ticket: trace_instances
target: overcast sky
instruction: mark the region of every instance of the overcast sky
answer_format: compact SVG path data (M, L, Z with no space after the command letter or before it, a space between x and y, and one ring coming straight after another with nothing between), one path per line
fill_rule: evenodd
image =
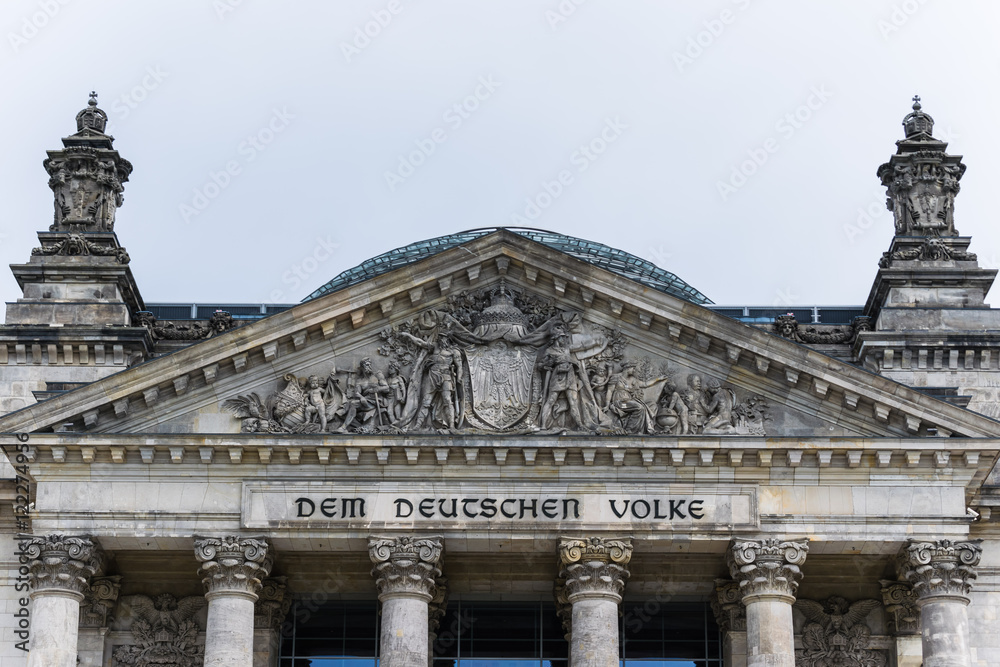
M146 302L293 302L364 259L418 240L478 227L528 225L602 242L654 261L721 304L863 304L894 228L875 171L893 152L915 92L936 121L935 132L969 165L956 206L956 224L986 267L1000 265L1000 231L990 199L1000 177L999 3L932 0L844 0L826 3L755 0L681 2L626 0L344 0L328 2L3 0L0 80L5 100L0 256L4 264L25 262L52 218L52 197L41 162L75 127L74 118L94 89L110 119L116 148L135 165L115 227ZM0 281L4 302L21 295L6 269Z

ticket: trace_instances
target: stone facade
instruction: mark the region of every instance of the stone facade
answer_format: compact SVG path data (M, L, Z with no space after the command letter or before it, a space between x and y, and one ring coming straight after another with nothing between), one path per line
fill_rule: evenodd
M896 154L878 170L897 224L862 317L849 326L807 326L786 315L765 328L747 326L620 272L577 258L510 230L498 230L241 327L223 312L202 323L159 322L144 308L114 226L131 165L115 152L95 99L78 117L78 131L46 160L57 213L27 264L12 267L24 291L0 331L0 443L5 447L2 530L24 537L6 541L0 653L4 665L276 665L297 600L377 600L381 610L380 660L391 667L427 666L450 605L463 601L553 601L572 667L616 665L623 649L618 626L643 625L634 612L683 601L712 604L725 665L985 665L1000 662L997 604L1000 593L1000 529L992 508L1000 503L995 383L1000 377L1000 317L983 302L996 271L982 269L955 227L954 201L965 166L933 137L933 120L915 104ZM31 657L15 646L30 631Z

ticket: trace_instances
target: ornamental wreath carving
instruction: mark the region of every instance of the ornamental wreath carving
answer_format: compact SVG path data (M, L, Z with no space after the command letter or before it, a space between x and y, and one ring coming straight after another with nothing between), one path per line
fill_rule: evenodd
M864 620L872 610L879 608L881 604L878 600L868 599L850 603L839 596L833 596L822 602L802 599L795 602L795 608L802 612L808 621L802 631L802 647L796 650L796 664L805 667L826 667L830 666L857 667L886 667L886 656L880 651L870 649L871 632Z
M122 601L131 609L132 617L131 632L135 644L118 647L113 653L115 664L133 667L197 667L204 663L204 645L197 640L201 629L194 617L207 604L205 598L200 596L185 597L180 600L169 594L162 594L153 599L142 595L129 596Z
M501 284L496 288L453 295L445 309L425 311L413 319L382 331L378 355L388 360L383 370L370 356L362 357L355 368L332 367L325 376L285 374L280 390L263 397L255 392L224 401L223 407L240 420L242 432L291 433L583 433L603 435L764 435L770 408L763 396L751 395L739 400L735 389L695 372L677 379L664 362L624 356L628 341L620 331L585 322L579 313L559 309L544 301Z

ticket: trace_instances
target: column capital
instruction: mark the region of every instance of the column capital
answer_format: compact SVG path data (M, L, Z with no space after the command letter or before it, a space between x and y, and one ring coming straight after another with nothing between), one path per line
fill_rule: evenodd
M917 598L918 605L932 598L956 598L968 604L973 581L977 578L976 569L982 555L981 540L957 542L949 540L938 540L931 542L911 541L901 552L899 564L900 575L913 585L913 591Z
M28 539L24 554L28 557L29 580L33 595L39 595L48 593L70 595L82 601L88 589L90 578L100 571L104 560L103 553L98 545L88 536L67 536L54 534L43 536L38 536Z
M268 553L268 542L263 538L247 538L236 535L230 535L221 537L195 537L195 556L201 564L198 572L204 586L207 600L217 594L240 595L256 601L258 592L261 588L261 579L269 574L273 560Z
M726 556L731 575L739 584L744 604L763 598L777 598L782 599L790 604L794 602L799 580L802 576L800 567L805 561L808 551L808 540L786 541L774 537L760 540L733 540Z
M418 597L429 602L434 598L437 578L442 574L439 566L443 552L443 540L438 536L424 538L412 536L398 536L396 537L374 537L369 539L369 556L374 565L371 574L375 577L380 600L390 597Z
M895 636L920 635L920 610L916 603L916 598L911 584L904 581L880 580L882 600L887 613L888 629L890 635Z
M710 604L717 623L724 632L746 632L747 628L746 619L746 608L742 602L742 596L739 583L732 580L716 579L716 595L712 597Z
M610 598L620 603L625 584L630 574L625 566L629 563L632 553L632 545L630 539L619 539L591 537L587 538L562 538L558 548L561 571L559 575L562 580L566 599L571 603L578 599L589 597L603 597Z
M111 612L117 603L121 587L121 576L104 576L92 578L81 607L81 616L80 623L81 627L106 628L111 620Z
M265 628L279 631L292 605L292 598L287 589L287 576L261 579L261 586L255 606L254 617L254 628Z

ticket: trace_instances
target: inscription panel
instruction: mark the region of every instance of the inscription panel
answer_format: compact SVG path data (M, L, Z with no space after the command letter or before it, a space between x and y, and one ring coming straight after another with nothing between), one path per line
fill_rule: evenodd
M759 527L756 486L694 485L563 484L559 485L428 483L424 484L327 482L244 482L241 519L244 528L336 528L359 529L399 528L454 528L489 529L501 526L510 530L542 528L623 527L640 531L707 532Z

